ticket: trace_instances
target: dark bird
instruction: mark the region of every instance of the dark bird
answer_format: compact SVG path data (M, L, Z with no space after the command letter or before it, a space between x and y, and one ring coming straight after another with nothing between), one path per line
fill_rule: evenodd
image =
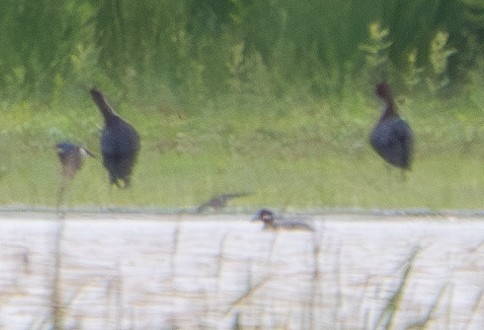
M388 163L404 170L410 170L412 161L414 138L413 133L408 123L399 116L395 102L390 87L387 83L383 82L376 85L375 94L383 100L383 110L381 115L370 136L370 143L374 150Z
M104 167L109 171L110 183L122 188L127 188L130 184L130 180L134 165L135 165L140 147L140 139L138 134L134 128L128 123L122 119L108 103L101 91L93 88L90 92L93 99L99 108L104 118L104 126L101 137L100 144Z
M226 207L229 200L250 195L250 193L227 193L212 198L206 202L202 204L197 208L196 213L200 213L209 208L217 210L221 209Z
M62 142L55 145L59 159L61 163L62 169L62 180L59 192L59 206L62 201L65 191L67 187L73 180L77 172L81 167L83 163L84 158L90 156L95 158L95 155L85 148L79 145L66 142Z
M272 211L266 209L262 209L257 212L255 217L252 219L255 221L263 221L264 225L263 229L267 230L288 229L299 230L314 231L313 227L306 223L296 220L283 219L279 217L276 217Z

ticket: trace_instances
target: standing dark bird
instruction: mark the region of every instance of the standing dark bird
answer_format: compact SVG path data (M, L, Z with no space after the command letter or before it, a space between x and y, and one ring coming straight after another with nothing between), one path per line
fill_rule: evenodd
M299 230L314 231L314 228L308 224L297 220L293 220L283 219L279 217L276 217L272 211L265 209L260 209L252 220L257 221L263 221L264 225L263 229L277 230L278 229L288 229Z
M414 138L413 133L408 123L401 118L397 112L397 108L389 85L383 82L376 85L375 94L383 100L383 110L379 120L373 129L370 136L370 143L374 150L388 163L404 170L410 170L412 161Z
M197 208L196 213L200 213L209 208L216 209L221 209L225 207L226 207L228 201L235 198L242 197L250 195L250 193L227 193L214 197L201 205Z
M58 202L60 206L61 201L62 202L65 191L67 187L74 178L77 172L81 167L83 163L83 159L88 156L94 157L95 158L94 154L82 146L66 142L62 142L55 145L59 159L61 163L62 169L62 180L59 192L59 197Z
M121 188L125 188L129 186L133 168L135 164L140 147L140 139L138 134L134 128L128 123L122 119L108 103L102 92L96 89L91 89L90 93L93 99L99 108L104 118L105 125L103 129L100 143L104 167L108 170L110 178L110 183L116 185Z

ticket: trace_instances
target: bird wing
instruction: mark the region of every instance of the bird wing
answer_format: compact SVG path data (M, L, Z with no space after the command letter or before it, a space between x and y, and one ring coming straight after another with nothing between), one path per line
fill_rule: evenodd
M409 167L410 165L413 152L414 138L413 133L410 127L406 121L401 118L397 126L396 124L394 133L396 137L396 143L401 150L400 155L399 153L400 158L400 162L406 166L404 167Z
M244 192L242 193L226 193L212 198L206 202L200 205L197 209L197 213L201 213L204 210L209 207L218 208L222 208L226 206L227 201L234 198L246 196L250 195L250 193L246 193Z

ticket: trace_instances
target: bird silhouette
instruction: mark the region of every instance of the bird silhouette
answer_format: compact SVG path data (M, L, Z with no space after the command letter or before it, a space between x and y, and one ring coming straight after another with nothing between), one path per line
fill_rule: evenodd
M134 127L122 119L108 103L102 92L97 89L93 88L90 93L94 101L100 110L104 118L104 126L101 137L100 144L104 167L108 170L111 184L114 184L120 188L129 188L131 176L137 157L140 147L140 138Z
M66 190L69 184L71 183L79 169L80 169L83 163L84 158L90 156L95 158L95 155L85 148L79 145L67 142L56 143L55 147L62 167L62 180L59 191L58 198L58 206L62 203L64 196Z
M298 220L288 219L284 219L280 217L276 217L273 212L267 209L262 209L257 212L255 218L254 216L253 221L260 221L264 223L263 230L274 230L281 229L314 231L313 227L306 223Z
M212 198L206 202L202 204L197 208L196 213L200 213L204 211L209 208L211 208L217 210L221 209L227 206L228 201L235 198L242 197L250 195L250 193L226 193Z
M383 100L383 111L377 123L373 129L370 136L370 143L373 148L386 162L403 170L410 170L412 161L413 153L414 138L412 130L406 121L399 116L390 86L386 82L382 82L376 85L375 92L377 96Z

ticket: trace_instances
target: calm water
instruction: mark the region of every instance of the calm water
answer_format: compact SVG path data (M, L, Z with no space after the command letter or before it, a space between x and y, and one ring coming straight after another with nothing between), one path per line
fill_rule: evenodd
M314 233L301 231L263 231L260 223L250 221L252 215L172 216L78 214L66 215L59 248L55 239L60 221L54 213L0 213L0 329L48 329L51 325L52 295L56 252L60 257L59 287L64 329L232 329L236 316L242 329L379 329L390 323L396 329L484 329L484 219L473 218L369 216L341 215L316 216L306 219L317 229ZM385 306L395 306L385 312Z

